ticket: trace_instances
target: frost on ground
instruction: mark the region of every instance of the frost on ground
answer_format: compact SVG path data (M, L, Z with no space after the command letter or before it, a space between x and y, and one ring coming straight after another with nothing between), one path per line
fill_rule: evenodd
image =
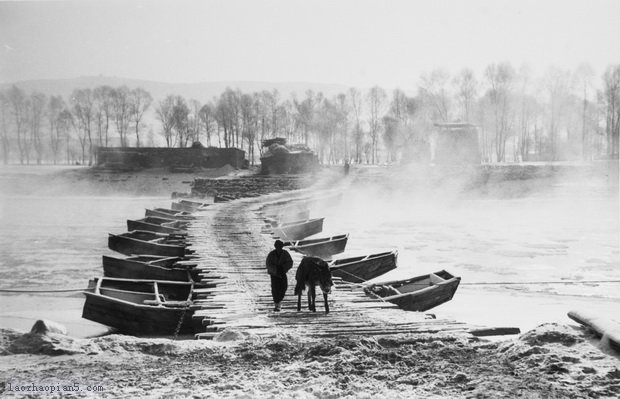
M144 339L115 335L89 339L76 339L58 335L23 334L10 330L2 330L1 349L2 390L5 397L23 397L25 393L8 390L18 384L74 384L103 387L96 397L164 397L331 398L410 397L473 398L523 397L532 398L620 398L620 361L618 355L607 348L597 346L597 341L583 329L554 324L545 324L512 340L499 342L443 336L439 339L431 335L402 335L373 338L358 337L321 339L282 334L267 338L244 334L234 334L238 340L222 342L206 341L173 341L162 339ZM63 397L89 396L87 391L63 393Z

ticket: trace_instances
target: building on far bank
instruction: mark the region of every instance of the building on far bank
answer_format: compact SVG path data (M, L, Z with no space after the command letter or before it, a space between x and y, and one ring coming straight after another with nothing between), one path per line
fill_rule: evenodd
M319 163L317 155L304 145L286 145L286 138L276 138L262 141L263 150L261 160L261 174L294 174L311 172L315 170L319 167Z
M110 169L127 169L168 168L172 171L190 171L197 168L218 168L228 165L238 168L247 168L248 163L245 157L245 151L233 148L204 147L196 142L192 147L188 148L142 147L99 147L96 151L97 166Z
M469 123L454 122L452 123L435 123L435 130L432 136L431 143L431 159L436 164L481 164L481 156L479 147L478 130L477 126Z

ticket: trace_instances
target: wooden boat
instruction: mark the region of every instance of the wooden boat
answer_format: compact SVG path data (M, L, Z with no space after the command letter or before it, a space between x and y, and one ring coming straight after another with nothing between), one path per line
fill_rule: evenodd
M594 312L582 309L583 310L572 310L567 313L568 317L591 330L599 337L606 337L608 343L610 347L619 352L620 352L620 320L616 314L595 314Z
M150 255L140 255L125 258L121 258L106 256L102 257L103 268L105 277L123 278L130 279L149 279L173 281L184 281L188 282L200 280L199 271L195 269L195 265L183 264L177 263L184 258L172 257L166 257Z
M83 293L86 297L81 317L114 328L124 333L135 335L174 335L180 323L179 333L191 333L201 331L200 326L192 320L193 311L192 307L193 283L168 281L119 279L103 277L99 277L90 281L88 289Z
M210 204L194 201L180 199L179 201L171 203L171 209L175 211L188 212L190 213L206 209Z
M362 256L337 259L328 263L333 276L339 277L345 281L357 283L362 283L379 276L397 267L397 260L398 252L396 250L389 252L385 252Z
M282 223L273 229L272 233L274 236L284 240L300 240L310 236L321 232L323 228L323 224L324 218L316 218L314 219Z
M369 296L396 304L402 309L410 311L425 311L451 300L460 282L461 277L456 277L444 270L403 280L392 281L368 285L364 289L365 293Z
M285 241L285 246L289 246L290 249L308 256L314 256L327 259L336 254L344 252L348 239L348 234L344 234L330 237L286 242Z
M158 233L139 230L133 231L117 235L113 234L109 234L108 243L108 247L113 250L126 255L154 255L176 257L182 257L194 251L186 249L185 236L179 235Z
M172 234L187 234L186 230L188 222L184 221L180 221L172 219L149 216L138 220L127 220L127 231L140 230Z
M177 211L169 209L163 208L157 208L153 209L145 209L145 216L148 217L150 216L164 218L181 221L188 221L196 219L191 213L182 211Z

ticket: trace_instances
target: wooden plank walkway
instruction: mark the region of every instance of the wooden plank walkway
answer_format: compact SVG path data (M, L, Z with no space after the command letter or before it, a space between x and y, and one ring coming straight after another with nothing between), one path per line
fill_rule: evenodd
M296 311L297 297L292 294L295 283L295 272L301 258L299 254L291 252L295 267L288 273L289 287L281 312L274 312L270 291L270 280L264 265L267 254L273 247L273 238L260 232L265 228L264 218L258 212L266 200L282 203L295 197L304 196L301 191L238 200L215 204L200 212L189 228L189 241L197 256L193 261L197 263L210 287L196 289L195 311L194 317L201 320L206 332L196 334L197 339L209 339L227 328L245 331L260 335L273 335L287 331L314 336L362 335L367 336L403 333L465 333L477 327L452 320L430 318L422 313L402 311L390 303L373 300L367 297L360 288L335 279L335 288L329 297L330 313L324 314L322 295L317 288L317 313L308 311L305 295L302 296L302 312Z

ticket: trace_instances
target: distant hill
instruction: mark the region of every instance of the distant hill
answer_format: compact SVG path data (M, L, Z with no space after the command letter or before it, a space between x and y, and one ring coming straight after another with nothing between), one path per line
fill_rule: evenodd
M349 88L348 86L332 84L293 82L209 82L187 83L170 83L124 78L100 76L88 76L68 79L52 79L32 80L0 84L0 89L4 90L12 85L16 85L28 93L35 91L41 92L47 95L60 95L66 99L75 88L93 88L104 85L108 85L113 87L126 86L130 88L140 87L150 92L154 99L158 101L171 94L181 96L187 99L195 99L204 103L221 94L226 88L239 89L245 93L259 92L265 90L270 91L276 88L280 93L282 100L287 99L294 92L300 99L308 89L317 92L321 92L327 97L346 92Z

